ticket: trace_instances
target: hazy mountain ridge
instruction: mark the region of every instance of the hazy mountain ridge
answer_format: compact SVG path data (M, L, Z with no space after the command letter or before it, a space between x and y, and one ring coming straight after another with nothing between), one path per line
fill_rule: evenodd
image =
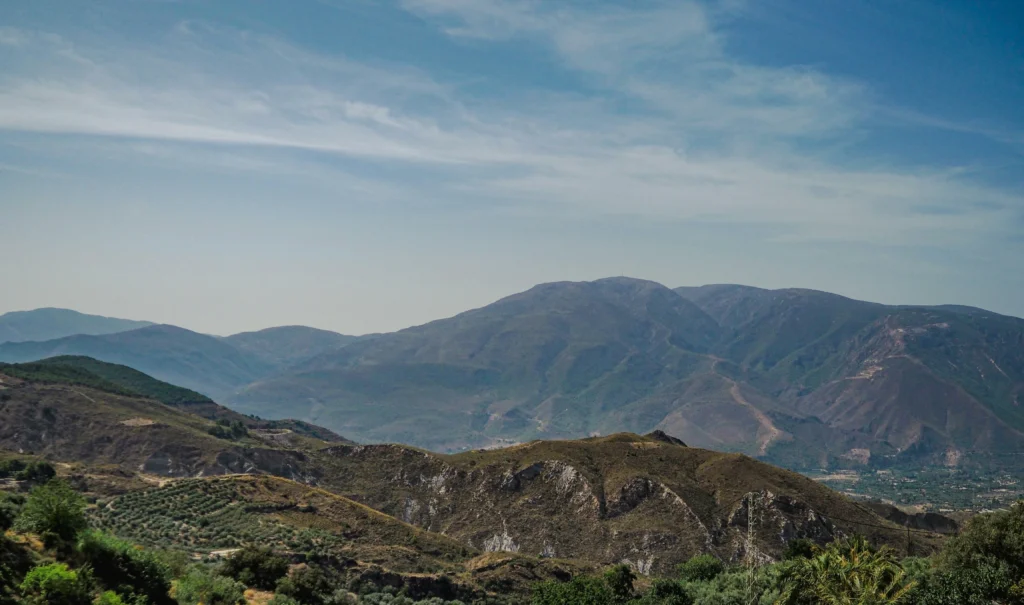
M239 350L254 355L267 364L277 367L287 367L295 365L327 352L334 350L360 339L360 337L345 335L330 331L303 326L279 326L256 331L239 333L222 338L227 342Z
M79 334L98 335L127 331L153 325L152 322L129 320L81 313L73 310L54 308L42 308L33 310L8 312L0 316L0 343L8 342L45 341Z

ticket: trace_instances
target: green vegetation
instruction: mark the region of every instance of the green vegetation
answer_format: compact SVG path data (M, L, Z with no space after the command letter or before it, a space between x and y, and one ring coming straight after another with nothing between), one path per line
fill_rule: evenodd
M31 492L17 520L18 529L40 535L49 547L72 543L80 532L88 526L85 515L86 501L65 482L58 480L52 480L47 484L34 488Z
M47 565L43 565L33 568L26 576L20 587L26 604L31 605L91 605L93 598L93 582L88 569L71 570L65 563L54 563Z
M324 552L342 546L345 541L333 533L313 527L285 523L280 513L300 513L299 503L293 505L282 502L280 508L254 501L243 494L240 483L232 480L182 480L162 488L130 493L93 512L93 522L98 527L147 546L160 547L182 547L197 551L209 551L258 544L278 549L302 552Z
M172 406L194 403L212 403L211 399L197 392L160 381L126 366L103 362L86 356L57 356L34 362L15 364L0 364L0 372L25 380L45 383L64 384L86 387L123 396L149 398Z
M195 391L161 381L127 366L104 362L85 356L58 356L39 361L35 364L60 368L77 368L88 372L133 394L155 400L171 406L199 403L214 403L210 398Z
M798 557L783 564L780 569L779 582L782 592L778 602L785 605L797 605L805 603L849 603L869 605L893 605L906 602L916 583L909 581L894 551L886 547L875 550L861 536L835 542L823 549L815 549L809 558Z
M271 548L264 546L260 547L249 545L234 553L223 564L221 571L224 575L231 577L248 586L265 590L273 590L279 581L287 575L290 562L285 557L275 554Z
M202 566L192 566L184 576L178 580L175 593L178 602L182 605L244 605L245 601L244 596L245 586L239 582L227 577L216 574L209 568Z
M43 362L31 362L16 364L0 363L0 372L19 379L43 383L58 384L65 384L85 387L125 396L140 396L130 389L100 377L93 373L83 368L71 365L51 364Z
M167 595L171 587L171 576L169 568L152 552L138 549L135 545L98 531L93 530L83 533L78 545L78 551L85 562L92 568L97 579L106 586L114 588L119 595L124 595L136 599L144 597L150 605L167 605L172 602Z
M210 435L221 439L236 440L248 436L248 431L244 424L239 420L231 421L224 419L219 419L208 431Z
M11 459L0 461L0 478L11 478L18 481L26 481L34 483L45 483L55 476L56 472L52 465L46 462L34 460L27 462L17 458L11 458Z

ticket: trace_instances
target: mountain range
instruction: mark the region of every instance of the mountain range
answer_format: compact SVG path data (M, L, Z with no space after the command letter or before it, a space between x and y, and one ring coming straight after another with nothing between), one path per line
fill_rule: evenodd
M241 417L210 419L219 413L208 405L194 407L196 395L124 367L77 356L0 367L0 456L60 462L76 484L104 501L94 512L98 525L150 546L169 545L200 553L232 548L243 542L271 543L288 550L330 549L354 559L351 565L373 564L404 572L440 571L477 573L509 564L531 578L546 565L604 565L628 561L638 572L664 574L696 554L713 554L727 561L742 561L752 543L766 560L777 559L790 541L804 537L823 543L854 532L868 535L873 541L906 548L905 531L866 507L804 476L737 454L694 448L660 431L645 435L622 433L580 440L535 441L511 447L442 455L398 444L357 445L317 427L292 423L277 424ZM915 546L927 553L938 544L938 535L915 530ZM476 559L484 553L518 553L523 559Z
M169 326L152 325L115 333L66 336L49 341L0 343L0 361L29 361L59 355L84 355L123 364L209 396L239 412L270 418L293 417L316 423L358 441L407 443L442 452L544 439L664 430L691 445L745 453L794 468L900 463L952 465L1024 451L1024 320L962 306L892 306L858 301L825 292L796 289L770 290L734 285L670 289L654 282L625 278L612 279L544 284L473 311L397 332L358 338L300 327L284 327L220 338Z

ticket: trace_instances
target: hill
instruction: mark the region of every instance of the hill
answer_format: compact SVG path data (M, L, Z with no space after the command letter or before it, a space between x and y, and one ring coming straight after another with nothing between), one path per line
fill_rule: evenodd
M78 334L97 335L113 333L136 329L151 325L151 322L129 320L84 314L72 310L52 308L43 308L27 311L8 312L0 316L0 342L45 341Z
M334 350L359 339L359 337L345 335L334 332L302 326L281 326L257 331L235 334L222 339L237 349L254 356L266 364L276 367L289 367L308 360L318 355Z
M290 477L314 477L305 453L330 444L352 443L323 428L296 421L263 421L245 417L209 401L194 403L173 398L169 406L84 369L102 362L72 359L68 366L57 360L15 365L0 364L0 449L64 462L117 467L129 475L139 472L168 476L263 471ZM128 375L160 394L175 393L175 387L150 379L140 382L129 368L100 368L108 376Z
M905 548L906 534L868 509L803 476L739 455L692 448L651 435L619 434L573 441L539 441L512 447L442 456L398 445L338 446L325 449L323 486L423 528L456 538L477 549L586 560L603 564L628 561L643 572L666 573L695 554L710 553L730 562L744 559L748 537L753 537L762 556L778 557L787 542L801 537L826 542L836 536L858 533ZM926 551L936 543L933 537L915 534L917 548Z
M218 338L167 325L155 325L130 331L96 336L78 335L42 342L7 343L0 345L0 362L24 362L65 355L86 356L103 361L128 366L164 381L196 391L215 399L221 399L243 386L272 372L274 368L253 355L245 353Z

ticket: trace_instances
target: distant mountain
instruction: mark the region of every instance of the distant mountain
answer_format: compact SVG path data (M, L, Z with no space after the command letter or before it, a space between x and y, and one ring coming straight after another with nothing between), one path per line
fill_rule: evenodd
M365 441L391 440L444 449L491 442L495 438L530 438L536 436L576 436L655 424L676 408L681 389L702 387L686 381L708 371L713 362L705 353L719 337L719 326L699 308L663 286L649 281L615 278L592 282L546 284L448 319L354 343L311 360L276 378L255 383L227 401L237 409L267 417L287 404L292 413ZM737 422L744 425L758 422L739 412ZM728 392L729 384L723 379L717 387Z
M303 326L282 326L257 331L235 334L222 339L239 350L257 357L266 364L278 367L288 367L308 360L318 355L335 350L360 338Z
M0 362L25 362L63 355L87 356L103 361L125 365L167 382L185 387L216 399L221 399L243 386L271 373L275 368L257 356L242 351L218 338L167 325L156 325L130 331L104 335L76 335L49 341L0 344Z
M745 452L797 468L915 459L954 464L967 454L1024 451L1024 320L968 308L885 306L808 289L768 290L730 284L671 290L653 282L618 277L594 282L545 284L459 316L344 346L242 389L228 401L235 409L272 417L280 408L364 441L399 441L442 450L545 438L662 429L692 445Z
M120 319L80 313L72 310L52 308L43 308L35 310L11 312L0 315L0 343L8 342L41 341L56 339L78 334L99 335L126 331L153 325L151 322Z
M792 418L814 419L827 427L820 445L851 446L845 435L869 439L880 453L923 454L944 453L951 463L966 451L984 452L1021 451L1024 442L1024 320L971 308L952 306L930 307L889 306L857 301L827 293L800 289L764 290L739 286L709 286L675 290L717 319L725 332L715 351L736 364L743 380L774 399L778 407L792 416L779 422L786 428L806 433L807 423Z

